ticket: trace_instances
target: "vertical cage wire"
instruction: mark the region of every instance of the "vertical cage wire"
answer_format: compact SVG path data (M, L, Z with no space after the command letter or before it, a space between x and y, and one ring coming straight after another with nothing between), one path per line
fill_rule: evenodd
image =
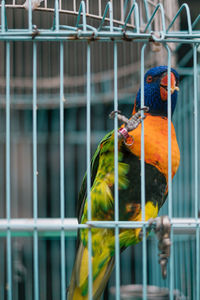
M29 0L28 1L28 5L29 3L28 10L28 28L31 33L32 30L32 15L31 2L33 1Z
M38 213L38 181L37 176L38 178L37 153L37 44L35 41L33 44L33 215L35 224L37 223ZM37 228L34 229L33 238L33 244L34 252L33 250L34 260L34 298L35 300L39 300L39 271L38 266L39 262L38 249L38 233Z
M144 147L145 143L144 134L144 123L142 120L141 129L141 197L142 217L142 221L145 221L145 154ZM144 225L142 229L143 231L142 248L142 252L143 276L142 280L143 284L143 299L146 300L147 298L147 263L146 246L147 248L146 241L146 226ZM141 108L145 107L144 106L144 55L146 47L146 44L144 44L141 50ZM142 111L141 116L141 118L144 118L144 111Z
M168 213L170 220L172 217L172 167L171 162L172 164L171 155L171 93L170 95L171 87L171 54L170 50L168 46L166 46L168 57L168 64L167 62L168 68L168 100L167 98L168 104L167 110L168 122L168 202ZM173 300L173 296L174 284L173 286L174 280L174 271L173 267L174 267L173 247L173 239L174 241L173 234L173 229L172 227L170 238L172 242L171 252L170 259L170 300Z
M87 123L86 127L87 133L86 156L87 164L87 196L88 204L87 215L88 221L92 221L91 204L91 192L90 194L91 186L91 170L90 166L91 154L91 46L89 42L88 41L87 48L87 114L86 119ZM89 277L88 275L89 281L88 285L89 293L89 299L92 300L93 283L92 266L92 233L90 227L88 230L88 254L89 252L88 259L88 267Z
M119 222L119 202L118 181L118 123L117 114L115 114L114 125L114 176L115 180L114 189L114 206L115 210L114 215L115 222ZM115 274L116 296L116 300L120 300L120 259L119 238L119 228L117 224L116 223L115 230L115 257L116 269ZM118 43L114 42L114 51L113 55L114 59L114 111L118 111L118 84L117 80L118 56L118 51L117 44Z
M10 163L10 43L6 41L6 214L8 223L8 225L11 219L11 206L10 204L11 200L11 196L10 192L11 188L10 181L10 170L11 172ZM9 228L7 231L7 271L8 293L8 300L12 300L12 249L11 236L11 232Z
M65 216L65 204L64 193L65 195L64 186L64 163L63 165L64 159L64 46L63 42L60 42L60 215L62 223L63 224ZM62 300L65 300L66 283L65 268L65 233L63 228L62 227L61 234L61 280Z
M195 182L194 187L195 185L195 210L196 230L196 283L197 281L196 288L196 299L198 300L199 298L199 291L200 293L199 284L199 279L200 281L199 274L200 270L199 265L200 261L199 260L199 225L197 224L198 220L198 111L197 90L197 80L198 76L197 71L197 45L193 45L193 58L194 88L194 149L195 169L195 173L194 178Z

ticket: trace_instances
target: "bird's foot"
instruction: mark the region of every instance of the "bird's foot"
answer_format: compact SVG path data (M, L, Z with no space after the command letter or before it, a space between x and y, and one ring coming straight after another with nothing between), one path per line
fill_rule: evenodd
M158 247L160 251L159 256L159 262L161 266L162 276L165 279L167 275L167 265L168 259L170 256L171 241L170 238L171 226L170 221L168 216L161 216L156 219L156 226L155 231L157 235L159 242Z
M149 222L148 228L147 226L146 231L147 235L153 228L158 238L158 247L160 252L159 255L159 262L161 266L161 270L163 279L165 279L167 275L167 267L168 259L170 256L170 252L171 242L170 238L171 226L168 216L162 216L155 219L149 219L148 224ZM143 236L143 231L141 228L139 235L140 242L142 240Z
M116 114L117 114L117 116L118 120L123 122L126 123L128 122L128 118L126 118L123 114L122 116L121 111L117 110L116 111L112 111L109 115L110 119L114 119Z
M148 112L149 108L144 106L144 107L139 110L129 119L123 115L122 115L120 111L112 111L109 116L113 119L115 116L116 113L117 115L118 120L126 124L125 125L125 126L119 129L118 132L118 138L121 139L123 138L124 139L126 144L130 146L134 142L133 137L129 135L129 132L137 128L142 121L143 120L147 117L146 116L142 116L142 111L147 112Z
M143 117L142 114L143 110L144 112L148 112L149 108L145 106L139 110L129 119L125 126L128 132L133 130L137 128L138 126L146 117L145 114Z

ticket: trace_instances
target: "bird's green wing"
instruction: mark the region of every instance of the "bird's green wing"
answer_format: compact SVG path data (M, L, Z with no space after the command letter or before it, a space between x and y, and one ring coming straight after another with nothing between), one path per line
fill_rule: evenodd
M91 187L93 184L94 180L97 173L98 168L99 164L99 157L102 145L109 140L112 136L114 131L110 131L107 135L106 134L99 144L92 158L90 167L91 169ZM84 176L79 194L78 203L78 218L79 222L81 222L81 218L82 216L86 198L87 196L87 171Z

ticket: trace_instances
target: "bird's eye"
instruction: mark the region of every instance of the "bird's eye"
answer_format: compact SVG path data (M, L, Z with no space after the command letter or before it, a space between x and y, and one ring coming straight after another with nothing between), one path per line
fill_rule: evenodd
M146 80L148 82L146 83L151 83L153 79L151 75L149 75Z

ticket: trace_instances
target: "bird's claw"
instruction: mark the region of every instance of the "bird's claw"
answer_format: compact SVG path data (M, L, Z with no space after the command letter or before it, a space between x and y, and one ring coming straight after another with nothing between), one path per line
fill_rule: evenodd
M139 111L131 117L128 121L126 125L126 128L128 132L133 130L137 128L138 126L142 121L143 120L147 117L145 116L141 117L141 111Z
M114 119L115 115L117 115L118 120L124 122L126 125L128 121L128 117L127 119L123 114L122 116L121 111L117 110L116 111L112 111L109 116L111 119Z
M148 112L149 111L149 107L145 106L142 107L138 110L141 111Z
M114 119L116 113L117 114L121 114L121 111L117 110L116 111L112 111L109 115L110 119Z
M162 216L155 219L149 219L149 225L147 228L147 233L154 229L158 239L158 247L160 252L159 255L159 262L161 266L161 270L163 279L165 279L167 275L167 267L168 259L170 256L170 252L171 242L170 238L171 226L168 216ZM142 240L143 236L143 230L141 229L138 237L139 237L140 242Z
M161 266L162 276L164 278L166 278L167 274L167 265L168 259L170 255L171 242L170 238L171 226L168 216L163 216L156 219L156 226L155 231L157 235L159 242L158 247L160 251L159 257L159 262Z
M120 111L112 111L109 116L109 117L113 119L117 113L117 116L118 120L123 122L125 125L124 127L119 129L118 134L119 138L124 138L125 142L128 146L132 145L134 141L133 138L127 133L137 128L138 126L146 117L145 115L142 115L142 112L148 112L149 108L145 106L139 110L129 119L123 115L122 115Z
M126 116L122 115L120 110L112 111L109 115L110 118L113 119L114 119L114 118L117 113L117 116L118 120L124 122L126 124L128 124L130 121L131 120L137 121L138 119L140 120L144 119L139 117L141 117L141 113L142 111L147 112L149 111L149 108L145 106L144 106L138 110L129 120ZM144 117L145 119L145 116Z

